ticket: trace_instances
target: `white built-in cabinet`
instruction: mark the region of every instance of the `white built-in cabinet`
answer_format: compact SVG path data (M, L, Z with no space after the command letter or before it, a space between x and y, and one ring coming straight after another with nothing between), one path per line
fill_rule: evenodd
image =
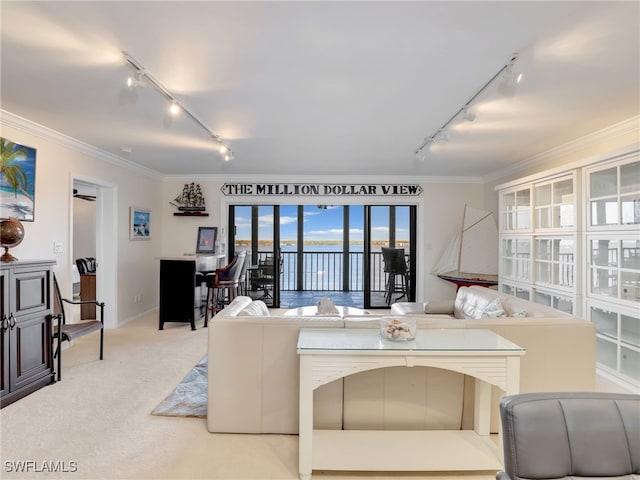
M577 182L576 171L549 178L543 179L500 191L500 287L501 291L551 306L569 313L576 313L576 293L577 273L575 267L577 247L577 233L578 223L576 218L577 204L576 200Z
M500 291L587 318L595 324L597 335L597 359L599 371L612 378L636 389L640 388L640 153L636 151L610 160L603 160L566 171L556 168L552 174L544 173L499 187L500 251Z
M614 377L622 379L640 388L640 158L636 155L629 158L585 168L584 174L586 187L586 259L586 317L596 325L597 360L600 370Z

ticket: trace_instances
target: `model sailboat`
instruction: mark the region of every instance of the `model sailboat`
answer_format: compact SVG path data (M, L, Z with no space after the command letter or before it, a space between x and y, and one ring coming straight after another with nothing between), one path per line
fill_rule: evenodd
M205 201L199 184L192 183L190 184L185 184L182 193L177 197L170 204L176 207L181 211L194 212L201 212L205 210Z
M495 220L492 212L477 209L465 205L461 231L455 235L445 250L432 272L440 278L455 283L457 287L473 285L493 286L498 284L498 233Z

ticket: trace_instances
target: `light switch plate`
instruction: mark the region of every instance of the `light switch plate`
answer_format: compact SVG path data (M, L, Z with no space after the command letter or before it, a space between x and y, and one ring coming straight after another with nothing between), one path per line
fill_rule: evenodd
M59 242L54 242L54 252L55 254L59 254L64 252L63 247L63 243Z

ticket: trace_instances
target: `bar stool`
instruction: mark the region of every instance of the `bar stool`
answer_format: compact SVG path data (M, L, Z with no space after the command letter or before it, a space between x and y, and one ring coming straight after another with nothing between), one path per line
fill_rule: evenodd
M393 297L396 293L402 294L394 300L397 300L408 297L408 286L409 278L408 271L405 259L405 253L404 249L388 248L383 247L382 251L384 266L384 271L388 276L386 284L385 300L388 305L392 303Z
M236 254L228 265L219 269L216 269L215 273L205 277L207 287L206 310L205 314L204 327L207 327L209 318L221 310L237 296L241 293L241 285L240 278L245 260L246 256L246 250Z

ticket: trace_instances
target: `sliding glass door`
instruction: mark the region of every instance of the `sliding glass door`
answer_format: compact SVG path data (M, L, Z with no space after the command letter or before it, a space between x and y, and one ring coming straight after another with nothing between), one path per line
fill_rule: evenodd
M276 205L260 205L246 206L230 206L229 217L230 244L232 248L229 253L230 257L237 251L246 250L249 263L244 282L245 294L265 302L268 306L277 308L280 304L280 284L282 268L282 262L280 247L280 229L275 227L280 226L280 207Z
M230 205L229 210L230 243L235 251L247 249L251 264L247 272L246 293L256 299L261 299L271 307L281 307L281 298L285 298L284 306L314 305L318 298L329 296L338 305L372 308L387 308L395 301L412 301L415 297L416 206L314 205ZM385 263L384 254L389 254L389 249L396 254L398 261Z
M364 211L364 304L365 308L385 308L397 301L415 301L416 247L416 206L382 205L380 206L365 206Z

